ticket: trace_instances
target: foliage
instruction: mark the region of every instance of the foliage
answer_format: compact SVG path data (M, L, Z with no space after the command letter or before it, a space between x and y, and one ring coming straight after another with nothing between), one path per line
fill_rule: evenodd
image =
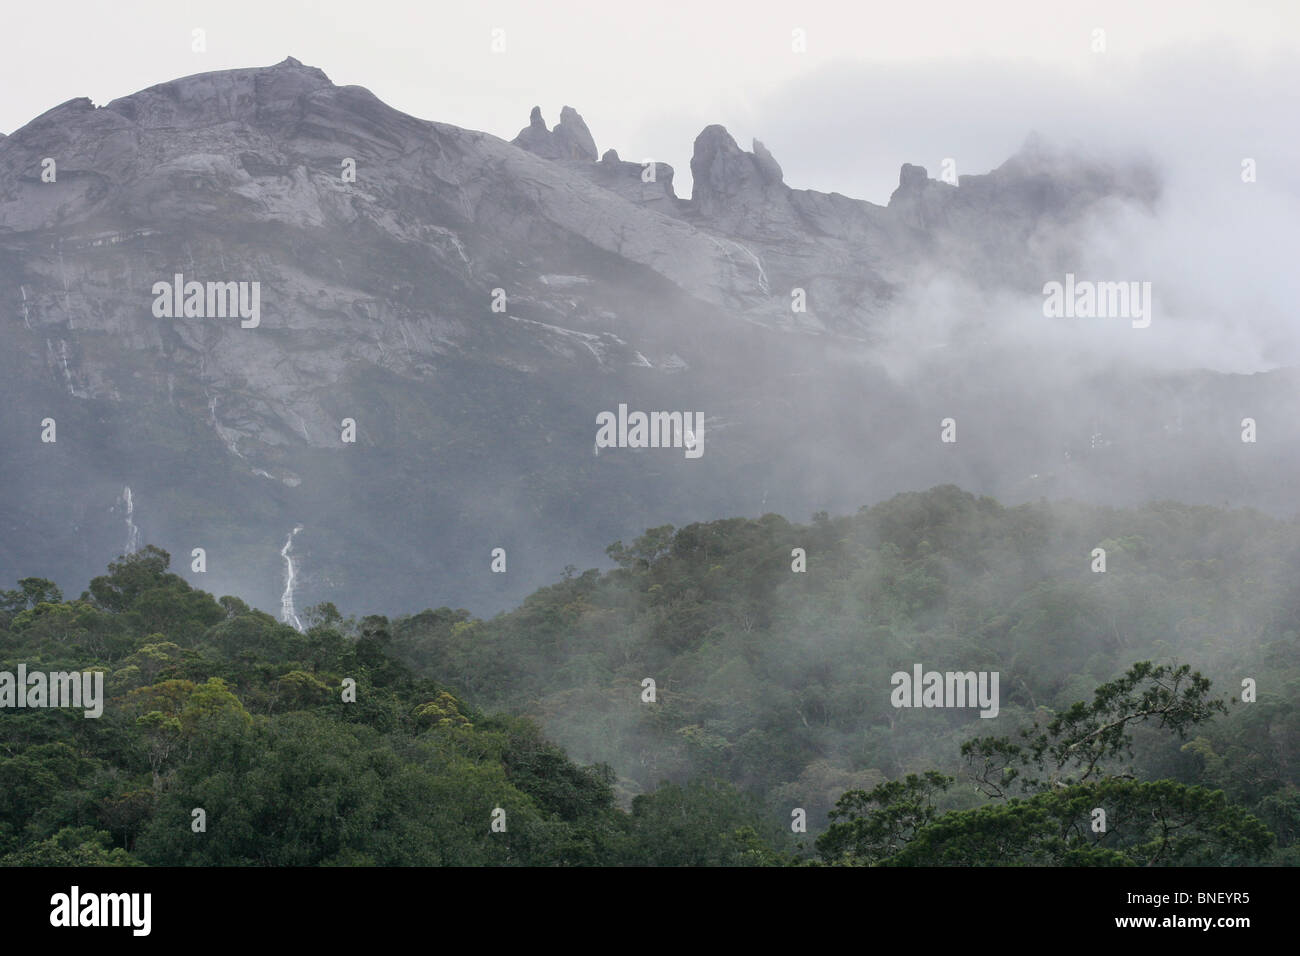
M412 615L346 617L328 602L305 610L301 633L233 596L212 597L169 570L170 556L153 546L115 561L75 599L38 576L0 592L0 670L103 670L107 700L99 720L65 709L0 711L0 861L11 864L306 865L781 865L792 861L881 865L1293 863L1300 853L1300 596L1300 523L1165 502L1128 510L1043 502L1008 508L948 486L898 497L845 518L819 514L804 526L773 515L656 528L609 549L611 569L572 570L491 621L446 606ZM916 665L1000 673L1001 711L993 723L969 709L894 709L890 675ZM1108 572L1093 574L1088 556L1097 545L1109 549ZM805 811L808 835L790 832L794 811ZM1258 684L1257 701L1240 701L1243 679ZM1093 831L1090 813L1105 808L1109 829ZM356 681L356 703L343 701L343 679ZM793 549L805 551L807 571L792 571ZM656 681L656 701L642 700L644 678ZM489 826L495 809L505 810L505 832ZM206 830L192 829L195 808L206 811Z

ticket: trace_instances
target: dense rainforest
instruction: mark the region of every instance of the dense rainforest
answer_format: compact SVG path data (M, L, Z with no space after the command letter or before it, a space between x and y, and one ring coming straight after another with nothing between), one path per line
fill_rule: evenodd
M344 617L328 602L307 610L302 633L230 595L216 599L169 570L169 554L153 546L119 558L74 601L42 577L0 592L0 672L103 671L103 715L89 720L79 708L0 708L0 863L11 865L996 865L1290 864L1300 860L1300 524L1252 512L1160 503L1129 510L1047 501L1010 508L946 485L833 518L821 512L804 526L774 515L659 528L609 548L611 570L575 570L489 621L446 607L398 617ZM998 674L997 716L972 707L898 707L892 675L915 670Z

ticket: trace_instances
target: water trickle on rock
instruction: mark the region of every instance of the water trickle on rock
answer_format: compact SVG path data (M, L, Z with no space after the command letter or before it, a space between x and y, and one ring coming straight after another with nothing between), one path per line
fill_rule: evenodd
M296 614L294 604L294 585L296 574L294 564L290 555L294 538L304 527L300 525L295 527L288 537L280 553L285 562L286 568L286 583L281 599L281 620L301 632L303 628Z
M124 550L125 555L135 554L140 548L140 531L133 519L134 507L132 491L129 486L125 486L119 501L125 507L125 521L127 529L127 535Z

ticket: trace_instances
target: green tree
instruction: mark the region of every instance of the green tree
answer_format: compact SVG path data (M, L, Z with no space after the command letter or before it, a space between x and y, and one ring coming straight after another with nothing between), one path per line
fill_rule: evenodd
M1069 786L1035 796L942 815L917 831L901 851L887 860L888 865L1000 866L1009 865L1069 866L1089 865L1159 866L1239 865L1264 860L1273 845L1273 836L1259 819L1227 801L1223 793L1164 780L1151 782L1111 779ZM1093 830L1094 811L1105 810L1105 831Z
M933 822L940 815L934 804L935 796L948 790L954 779L928 770L923 775L909 774L903 780L887 781L869 791L853 790L843 794L830 814L832 825L816 839L816 848L826 863L845 862L861 865L878 863L900 852L918 830Z
M966 742L961 748L980 790L998 798L1004 796L1015 785L1027 794L1104 777L1108 760L1132 754L1132 727L1146 722L1184 738L1190 728L1226 711L1226 704L1210 696L1211 681L1188 667L1138 662L1121 678L1098 687L1092 702L1078 702L1043 725L1036 721L1033 726L1020 732L1021 743L1009 737L983 737Z

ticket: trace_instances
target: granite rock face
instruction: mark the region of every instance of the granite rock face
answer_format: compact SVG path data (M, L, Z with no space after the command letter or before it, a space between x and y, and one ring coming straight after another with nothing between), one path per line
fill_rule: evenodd
M439 356L475 340L491 289L504 286L512 303L528 303L536 318L606 324L619 337L646 336L648 323L601 319L568 287L542 281L563 269L545 256L575 246L643 271L706 308L772 327L869 337L881 306L926 249L926 229L955 222L958 241L1004 209L1003 195L1020 166L998 171L982 202L979 177L970 177L976 202L961 204L954 188L928 180L923 169L907 165L889 207L787 187L779 164L760 142L746 153L721 126L708 126L694 143L692 199L675 196L671 166L622 162L612 150L598 163L592 136L578 113L566 106L555 129L548 131L538 108L514 143L401 114L358 87L335 87L324 73L290 58L273 67L203 74L161 84L95 109L87 98L68 101L32 121L0 146L0 234L10 249L26 249L19 291L31 330L104 337L137 353L169 356L152 378L183 371L216 399L209 416L238 447L298 441L325 447L335 440L319 396L358 362L416 375ZM149 311L151 284L179 273L196 280L260 280L265 318L259 336L233 323L160 323ZM66 368L74 387L90 398L122 392L111 368L89 359ZM1071 208L1064 197L1054 204L1013 206L1005 224L1021 231ZM791 314L790 288L808 289L808 312ZM57 183L41 182L41 159L57 159ZM1088 200L1062 188L1077 206Z
M722 126L708 126L694 142L692 197L676 196L671 166L600 157L584 120L568 106L549 130L538 108L513 142L399 113L361 87L336 87L323 72L290 58L274 66L201 74L161 84L97 108L84 97L58 105L0 141L0 358L10 412L1 439L13 450L0 472L13 494L0 510L0 572L60 574L68 587L101 570L118 533L106 506L131 484L144 534L184 555L202 539L227 552L228 586L275 596L282 533L301 523L304 594L348 606L505 605L564 566L653 524L780 508L799 514L897 491L902 472L865 485L846 478L806 494L799 463L826 453L825 439L796 415L770 424L779 381L818 383L817 407L841 408L831 380L858 390L896 297L943 270L990 292L1035 293L1074 235L1068 227L1105 201L1152 201L1158 185L1142 171L1089 166L1034 142L997 169L948 185L907 164L888 206L787 186L781 165L758 140L745 152ZM651 469L593 447L594 416L623 402L655 409L707 404L711 457L692 473L678 462ZM156 286L182 282L258 284L261 314L254 328L229 315L159 316ZM478 575L478 551L514 540L509 576ZM58 451L31 445L33 421L60 419ZM952 474L938 464L917 481L959 480L999 490L978 471ZM871 374L880 391L929 422L935 413ZM340 557L360 547L383 556L365 573ZM773 457L776 442L808 443L805 456ZM341 421L357 422L357 443L341 442ZM42 179L44 159L56 161L55 181Z
M546 159L594 162L597 156L596 145L582 117L572 107L564 106L561 111L560 121L553 130L548 130L542 117L540 107L534 107L530 115L530 124L512 141L512 145L518 146Z
M621 160L616 150L610 149L603 154L600 162L587 171L594 183L619 195L630 202L651 208L655 211L670 216L681 216L690 205L677 198L673 185L674 170L669 164L647 160L644 164Z

